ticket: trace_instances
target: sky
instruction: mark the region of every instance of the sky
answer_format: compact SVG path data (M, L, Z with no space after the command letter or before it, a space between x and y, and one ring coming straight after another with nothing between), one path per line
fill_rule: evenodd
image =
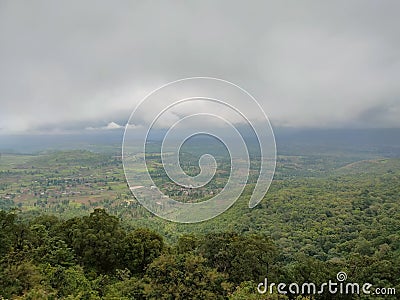
M184 1L11 1L1 0L0 5L0 133L58 132L100 130L115 130L126 124L133 109L147 94L166 83L186 77L205 76L220 78L235 83L250 92L259 102L275 127L336 128L400 128L400 1Z

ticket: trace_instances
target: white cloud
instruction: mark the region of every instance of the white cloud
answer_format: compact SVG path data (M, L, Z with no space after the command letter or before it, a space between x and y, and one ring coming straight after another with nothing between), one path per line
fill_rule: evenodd
M116 124L125 124L136 104L148 93L166 83L181 78L196 76L208 76L226 79L242 86L258 99L274 124L295 126L326 127L354 126L365 127L400 126L400 119L395 116L400 107L400 37L399 1L383 1L350 1L344 7L341 1L311 1L289 3L278 1L257 1L250 3L225 1L177 2L170 3L130 2L119 5L100 1L56 3L49 1L23 5L14 1L0 3L0 127L5 131L24 131L70 128L103 127L111 119ZM387 108L388 114L383 113L382 108Z
M86 130L110 130L121 129L125 127L113 122L111 122L106 125L107 126L95 127L86 127Z

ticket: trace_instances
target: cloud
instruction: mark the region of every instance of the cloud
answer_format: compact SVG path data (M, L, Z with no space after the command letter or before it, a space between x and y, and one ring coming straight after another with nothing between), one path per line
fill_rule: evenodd
M38 1L23 4L15 1L2 1L0 6L0 127L5 131L23 131L99 127L110 123L125 124L137 103L151 91L170 81L190 76L212 76L232 81L250 91L261 103L275 126L339 127L351 126L364 127L400 127L400 119L394 116L399 111L400 95L400 22L398 17L399 1L331 1L330 2L310 1L288 3L279 1L255 1L249 3L228 1L174 2L149 2L123 1L117 4L105 1L66 2ZM374 111L380 112L373 118L363 117Z
M124 127L114 122L111 122L106 125L107 126L95 127L87 127L86 130L111 130L120 129L124 128Z
M117 124L115 122L111 122L104 128L107 129L120 129L124 127Z

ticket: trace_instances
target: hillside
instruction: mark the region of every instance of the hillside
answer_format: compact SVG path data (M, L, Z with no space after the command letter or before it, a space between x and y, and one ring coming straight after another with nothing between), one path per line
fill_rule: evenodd
M1 227L3 244L12 247L1 250L10 253L2 258L3 270L0 274L0 290L8 291L5 295L23 295L27 290L32 296L35 292L63 295L70 293L81 299L78 292L90 288L95 299L116 299L139 293L147 300L159 297L146 292L148 285L158 285L159 290L173 288L171 284L156 282L157 274L167 267L182 271L189 261L198 261L197 266L205 272L217 271L208 284L215 287L209 294L222 299L259 299L255 291L256 284L267 274L274 280L305 282L311 280L318 282L334 277L337 272L345 270L352 279L381 286L400 288L400 235L400 214L399 199L400 159L386 158L354 160L354 156L348 157L323 155L279 156L275 178L265 199L254 210L247 207L253 184L249 183L242 196L228 211L209 221L196 224L181 224L165 221L149 213L134 200L126 184L119 155L79 151L47 152L36 155L4 154L0 161L0 208L7 212L15 207L19 210L14 226L23 226L32 233L22 236L6 234L11 227ZM98 229L90 231L85 224L100 213L99 208L106 208L101 214L106 220L109 214L117 217L119 225L127 237L144 227L164 245L148 261L148 269L140 271L134 267L122 275L124 262L111 260L104 270L101 263L93 270L93 261L98 256L83 251L79 243L68 239L65 230L72 226L95 233ZM51 257L40 259L34 242L43 218L52 220L40 234L51 236L56 232L62 246L73 250L67 266ZM61 279L56 286L51 283L57 268L62 268L64 276L78 276L86 287L77 288L77 294L59 287L68 284ZM13 292L13 283L4 280L8 276L15 276L27 268L34 270L26 275L27 285ZM17 261L16 270L7 268L8 261L22 254L29 260ZM32 286L27 283L36 280L32 276L42 276L42 284ZM191 289L199 283L183 282L182 289ZM227 260L235 261L233 269L220 265ZM112 257L121 255L119 246L110 250ZM3 225L11 218L2 211ZM100 244L109 236L96 236ZM28 244L28 248L18 248L20 242ZM110 281L99 283L104 276ZM54 299L42 296L34 299ZM139 251L130 258L135 260ZM248 261L248 256L253 257L255 261ZM321 295L318 299L331 299ZM219 255L224 255L222 261L218 259ZM247 270L240 274L239 269Z

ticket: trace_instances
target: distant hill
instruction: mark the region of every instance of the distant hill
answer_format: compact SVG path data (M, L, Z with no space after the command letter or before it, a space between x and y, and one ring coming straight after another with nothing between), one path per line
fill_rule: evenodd
M334 173L340 175L347 175L363 173L368 173L379 174L399 172L400 168L400 159L376 159L374 160L365 160L352 163L346 165L342 167L337 169Z
M313 129L291 128L275 128L274 130L277 146L278 154L285 155L308 155L314 153L319 155L336 153L340 152L348 154L353 153L363 154L367 158L373 158L374 156L395 157L400 157L400 129L393 128L389 129ZM79 149L85 149L98 152L120 152L123 134L122 128L117 130L95 130L79 134L61 134L56 135L52 134L40 135L0 135L0 153L10 153L14 152L23 153L36 153L45 150L51 149L56 150ZM162 133L152 138L161 140Z

